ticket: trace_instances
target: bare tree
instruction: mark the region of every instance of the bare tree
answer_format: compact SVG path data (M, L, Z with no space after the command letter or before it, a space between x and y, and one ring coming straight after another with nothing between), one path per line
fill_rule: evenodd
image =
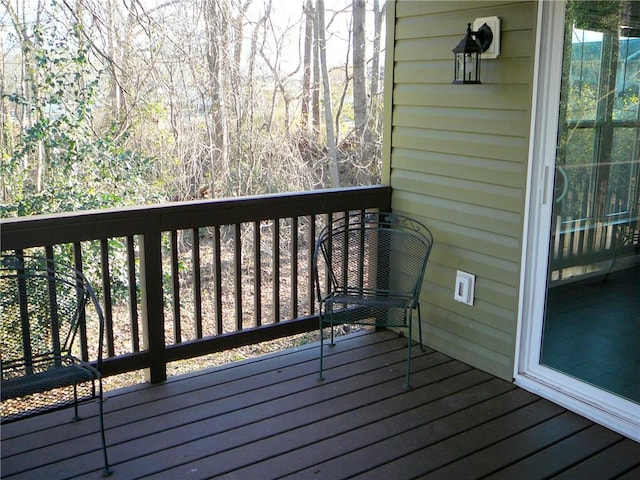
M340 186L340 180L338 171L336 145L331 104L331 88L327 65L326 50L325 23L325 15L324 0L318 0L316 5L317 13L315 28L318 33L320 60L320 65L322 72L322 76L324 103L326 133L329 176L330 185L335 188Z
M371 124L375 131L381 131L382 127L381 122L382 118L379 114L380 94L379 87L380 69L381 47L381 37L386 5L384 2L381 8L378 0L373 0L374 28L374 35L372 49L372 61L369 101L369 114L373 117Z
M9 0L2 0L2 4L7 12L21 46L21 64L18 96L22 98L16 113L18 118L21 132L25 132L39 121L45 117L42 105L36 98L38 96L37 85L42 83L41 72L37 67L35 46L27 28L28 23L25 17L26 6L22 4L22 11L16 10ZM28 173L30 178L22 179L34 187L34 192L39 193L43 190L48 160L48 151L43 141L38 141L36 150L33 156L23 156L21 166L22 172ZM34 24L40 26L43 6L39 0L34 12L35 16ZM17 3L17 8L21 7Z
M352 13L353 23L352 27L353 49L353 93L355 132L357 140L360 142L365 138L365 132L367 125L367 111L368 104L367 100L365 74L365 57L366 53L365 44L365 31L366 5L364 0L353 0L352 4L353 8Z
M206 54L208 70L208 105L202 106L210 112L212 124L208 124L209 142L209 156L210 164L207 177L212 178L218 171L229 172L229 125L230 121L228 100L232 74L229 67L230 27L229 0L205 0L204 14L206 33ZM213 184L209 188L214 191Z
M306 128L309 120L309 108L310 94L312 50L313 38L313 5L311 0L307 0L303 8L304 12L305 25L304 36L303 76L301 102L301 123L303 128Z
M319 36L320 38L317 19L317 4L314 11L313 40L313 75L312 98L312 107L313 129L317 136L320 129L320 94L319 92L321 80L320 69L320 43Z
M351 56L351 37L349 37L348 42L345 61L343 66L344 74L344 79L342 87L342 90L336 111L335 118L335 134L337 141L340 139L340 125L344 104L351 89L351 84L353 76L350 72L352 68L349 60Z

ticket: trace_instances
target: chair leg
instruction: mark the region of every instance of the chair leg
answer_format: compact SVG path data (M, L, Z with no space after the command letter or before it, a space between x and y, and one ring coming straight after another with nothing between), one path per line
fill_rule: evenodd
M411 388L410 382L411 364L411 358L412 336L412 311L409 311L409 318L408 325L409 329L408 340L408 349L407 366L406 381L404 387L407 390ZM419 342L421 351L424 351L424 347L422 337L421 313L420 309L420 305L418 302L417 307L418 320L419 338Z
M77 421L81 420L80 415L79 417L78 403L77 384L75 383L73 384L74 396L74 414L73 421Z
M321 311L319 315L320 317L319 323L320 341L320 362L319 373L317 379L317 381L324 381L323 374L323 336L324 338L323 331L322 317L322 313Z
M104 467L102 475L104 477L110 476L113 472L109 466L107 451L105 434L103 412L103 389L101 380L100 378L99 387L99 391L100 393L98 401L99 401L99 417L101 436L101 440L103 453Z
M421 351L425 352L424 351L424 346L422 336L422 327L421 316L420 305L418 302L417 307L418 318L419 338Z
M404 386L404 389L407 390L411 389L410 381L411 367L411 358L412 336L412 318L411 313L409 313L408 330L408 338L407 357L406 374L406 378Z

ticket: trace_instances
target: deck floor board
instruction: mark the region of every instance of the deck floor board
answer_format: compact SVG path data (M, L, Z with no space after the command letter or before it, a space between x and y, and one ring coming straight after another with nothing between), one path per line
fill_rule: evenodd
M432 350L413 348L412 390L403 390L406 340L388 331L339 337L335 347L327 348L325 381L317 382L318 347L311 345L169 379L161 385L144 385L108 392L104 406L107 441L114 480L150 478L158 479L207 478L252 479L286 478L297 479L520 478L546 478L558 473L558 478L633 478L640 469L640 445L502 380ZM71 423L69 409L2 426L2 479L94 479L101 478L101 455L97 425L96 403L82 406L83 421Z

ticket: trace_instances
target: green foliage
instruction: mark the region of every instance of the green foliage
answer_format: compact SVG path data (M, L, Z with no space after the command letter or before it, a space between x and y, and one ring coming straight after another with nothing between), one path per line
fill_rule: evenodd
M619 23L619 16L622 2L613 0L591 0L587 1L581 0L570 0L567 5L567 17L573 20L578 28L587 30L600 31L617 31Z
M2 153L0 160L0 173L5 194L0 216L7 217L90 209L156 201L159 195L149 186L148 178L153 174L153 160L124 148L125 135L116 136L115 128L96 132L93 118L99 90L101 72L93 68L89 61L89 52L80 40L77 24L67 30L62 30L60 24L52 21L46 28L42 25L34 25L28 41L23 42L22 55L30 77L29 87L26 91L14 92L6 95L7 100L31 119L28 126L19 133L13 149Z

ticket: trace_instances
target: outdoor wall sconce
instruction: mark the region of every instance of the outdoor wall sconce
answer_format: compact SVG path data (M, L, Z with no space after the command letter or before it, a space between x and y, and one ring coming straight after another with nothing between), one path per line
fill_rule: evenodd
M466 35L453 50L454 56L454 84L481 84L480 78L481 54L485 52L490 47L493 40L493 32L487 23L483 23L477 31L472 31L471 26L468 22Z

